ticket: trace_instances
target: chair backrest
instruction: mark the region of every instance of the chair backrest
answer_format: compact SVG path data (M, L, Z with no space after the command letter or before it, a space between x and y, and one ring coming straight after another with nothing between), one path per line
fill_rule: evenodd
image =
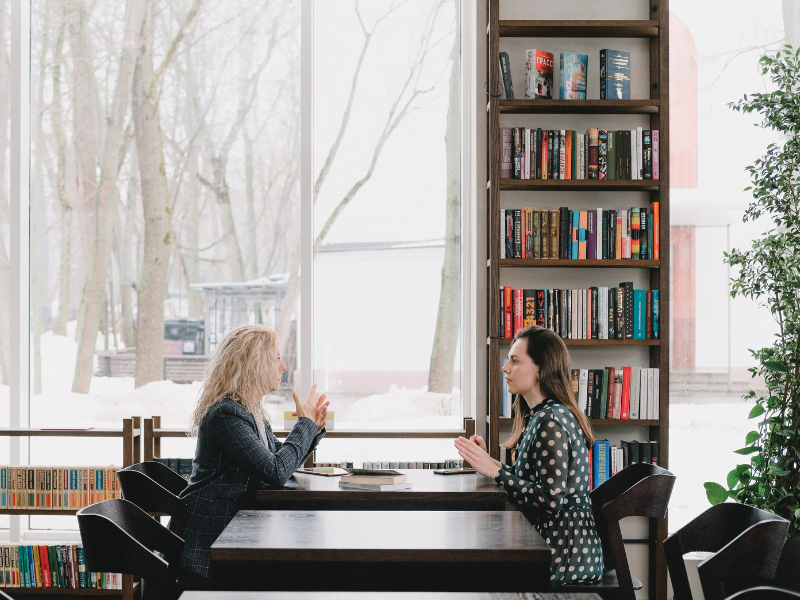
M800 593L780 588L769 586L759 586L746 589L729 596L726 600L800 600Z
M165 514L171 516L170 529L178 535L182 535L186 520L187 506L173 491L179 487L177 483L158 469L152 469L152 465L163 468L171 473L185 485L185 480L160 463L149 462L136 464L118 471L118 478L121 486L123 497L145 511L151 513ZM154 480L148 473L154 473L160 480ZM147 467L142 469L134 467L142 467L143 464Z
M773 578L789 522L770 512L736 503L723 503L711 507L666 539L663 544L670 576L675 594L675 600L693 600L683 557L686 553L698 551L717 553L697 566L706 599L722 598L726 587L729 594L758 583L757 577ZM703 578L711 584L713 578L725 578L725 583L718 581L708 592Z
M80 509L77 514L85 558L85 566L88 571L125 573L145 578L143 600L165 600L170 597L183 551L184 540L165 528L141 509L130 502L119 498L100 502ZM163 556L158 556L155 552L160 552Z
M591 492L592 508L603 550L604 570L615 570L623 598L630 599L636 598L619 522L624 518L632 516L640 516L664 519L676 478L671 472L650 463L631 464L616 474Z
M188 483L186 480L164 464L154 461L145 461L122 469L122 471L137 471L142 473L172 493L177 496L187 487Z
M795 536L788 539L784 544L774 578L772 584L780 588L791 590L795 592L800 592L800 536Z

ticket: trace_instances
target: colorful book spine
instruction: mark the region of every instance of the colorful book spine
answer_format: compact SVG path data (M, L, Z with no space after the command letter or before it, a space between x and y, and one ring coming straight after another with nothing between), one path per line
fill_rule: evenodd
M560 53L560 71L561 75L560 98L565 99L586 99L586 88L588 65L588 55L566 52Z
M610 443L606 440L595 440L593 450L593 462L592 466L593 478L593 486L596 488L603 483L609 478L609 459Z
M611 49L602 49L600 52L600 99L626 100L630 99L630 53Z
M554 54L536 49L526 50L526 76L525 99L552 99L554 62Z
M499 61L500 59L500 67L502 84L504 89L506 99L514 99L514 95L511 75L509 54L506 52L500 52Z
M501 178L507 179L511 178L512 174L513 151L512 150L512 128L508 127L501 127Z

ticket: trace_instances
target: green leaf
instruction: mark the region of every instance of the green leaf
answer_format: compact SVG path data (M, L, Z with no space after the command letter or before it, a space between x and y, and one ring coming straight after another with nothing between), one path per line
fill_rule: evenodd
M714 482L706 482L704 485L709 502L713 505L716 505L726 501L728 497L728 491L720 485Z
M760 404L755 405L748 415L748 419L752 419L759 416L765 412L765 408Z
M757 440L761 437L761 434L756 431L751 431L747 434L746 439L746 444L751 444Z
M739 481L739 474L737 469L733 469L728 473L727 478L727 485L729 490L733 490Z
M786 373L786 368L782 363L775 361L766 361L762 364L770 371L777 372L781 372Z
M759 448L754 446L750 446L743 448L733 451L739 454L745 455L752 454L759 451Z

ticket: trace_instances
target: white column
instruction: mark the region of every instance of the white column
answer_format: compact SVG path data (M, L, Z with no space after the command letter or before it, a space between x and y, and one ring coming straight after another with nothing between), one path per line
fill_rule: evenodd
M298 326L299 346L299 359L301 374L300 394L304 400L313 384L313 256L314 232L313 165L313 12L314 0L302 0L301 7L301 203L301 289L300 310Z
M29 259L29 212L30 100L30 0L11 0L11 78L10 101L11 134L10 149L10 256L11 260L10 333L9 363L10 367L10 427L18 427L28 424L30 334ZM10 464L20 464L20 437L10 437ZM20 517L11 517L10 538L13 542L20 539Z

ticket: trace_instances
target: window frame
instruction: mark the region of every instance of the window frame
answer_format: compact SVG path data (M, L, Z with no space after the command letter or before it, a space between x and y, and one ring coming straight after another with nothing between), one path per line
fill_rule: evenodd
M9 355L10 373L9 423L12 428L30 426L30 208L31 94L31 0L12 0L10 26L11 47L10 58L10 200L11 326ZM471 178L476 166L475 110L476 60L477 34L475 30L477 4L468 0L460 0L461 68L461 271L461 393L463 418L474 418L477 350L475 340L476 326L477 212L476 191ZM301 0L301 292L299 325L299 355L301 371L300 393L305 396L311 388L313 375L313 163L313 0ZM11 464L26 464L29 459L30 438L9 437ZM21 515L11 515L9 531L0 533L0 539L21 540ZM24 539L39 540L52 536L57 530L32 530L25 532ZM65 540L72 532L58 532Z

